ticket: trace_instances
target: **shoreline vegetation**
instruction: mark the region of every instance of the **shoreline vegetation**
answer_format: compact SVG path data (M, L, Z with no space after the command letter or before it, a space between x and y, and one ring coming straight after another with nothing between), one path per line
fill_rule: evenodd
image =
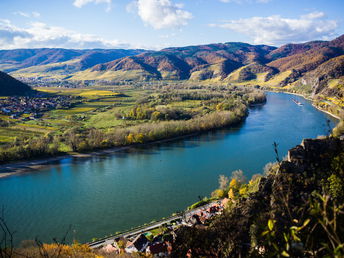
M182 139L199 135L199 133L194 133L192 134L184 135L171 138L154 141L140 144L134 144L126 146L109 148L99 150L90 152L79 153L71 154L63 154L56 156L50 157L46 159L38 158L40 159L35 159L28 161L18 161L5 164L0 164L0 179L3 178L14 175L17 175L25 173L30 172L44 168L48 166L53 166L55 162L57 162L63 159L71 158L84 159L90 158L93 156L98 156L116 153L117 152L133 148L140 146L147 146L162 143L176 141Z
M163 141L168 141L222 128L233 126L243 121L248 114L248 106L265 103L266 99L264 92L256 89L237 89L230 92L205 92L201 93L173 91L169 93L160 94L158 98L164 99L166 104L177 98L181 100L188 99L202 101L202 107L201 112L188 112L182 109L162 108L155 103L150 105L152 101L148 98L148 103L135 105L131 110L122 116L126 119L144 121L133 126L103 130L94 128L82 130L78 128L72 128L59 135L47 135L37 138L18 140L0 149L0 170L0 178L41 168L46 164L54 162L67 157L88 157L120 150L124 148L140 145L157 143ZM70 146L71 152L61 152L58 146L62 143Z
M317 109L339 120L343 120L344 118L344 112L343 107L339 105L341 104L335 103L330 99L323 97L318 96L312 97L311 96L309 92L296 92L292 89L285 88L281 87L262 87L261 89L268 91L275 92L280 92L293 95L300 96L307 100L311 101L312 105Z
M327 110L318 106L314 103L313 99L308 96L304 95L306 94L296 93L287 91L279 90L269 89L266 91L282 93L298 96L299 96L311 102L313 107L320 111L325 113L329 115L338 120L344 119L339 116L334 114Z
M95 155L103 155L119 151L128 148L167 141L171 141L199 134L205 132L222 128L233 126L243 121L248 114L248 106L260 105L265 104L266 98L262 90L252 89L252 87L245 88L239 92L241 102L223 108L225 102L218 96L226 96L226 93L217 92L216 96L218 99L213 103L214 109L204 115L199 115L193 118L186 120L170 120L164 121L165 117L158 119L156 117L156 109L148 108L148 112L141 107L143 114L138 114L138 108L141 105L137 105L125 115L129 116L125 118L131 120L136 120L137 116L144 119L142 123L124 128L115 128L109 131L94 129L79 131L75 128L66 132L58 137L50 135L35 139L26 140L24 148L21 141L16 142L9 148L0 147L0 178L11 176L34 171L66 158L88 158ZM311 101L313 106L320 111L328 114L340 121L341 118L328 111L317 106L310 97L303 94L290 92L282 90L269 89L265 89L266 91L277 92L300 96L307 100ZM170 94L161 94L165 98L185 96L185 92L172 90ZM59 143L70 141L70 145L71 151L67 152L59 151ZM192 99L210 99L203 93L192 97ZM155 117L153 120L146 122L148 117ZM18 157L11 157L11 153L15 154L19 154ZM189 91L186 98L190 98L190 93ZM180 112L183 117L186 113ZM245 96L247 93L249 97Z
M264 175L256 174L248 182L240 170L232 172L231 179L221 174L219 180L219 188L212 193L212 198L227 198L227 204L224 212L209 223L202 227L182 227L175 231L176 239L173 245L174 256L182 256L190 250L195 257L204 256L283 257L302 257L307 256L316 257L321 256L342 257L344 253L343 243L344 199L343 174L344 150L344 139L340 139L334 130L332 135L319 139L304 139L301 144L288 151L288 158L280 160L276 152L276 163L269 163L265 166ZM213 242L206 241L207 237L211 237Z

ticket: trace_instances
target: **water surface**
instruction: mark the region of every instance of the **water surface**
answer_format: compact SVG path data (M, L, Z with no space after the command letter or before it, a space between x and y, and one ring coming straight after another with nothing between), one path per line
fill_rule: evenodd
M0 205L4 206L7 221L11 229L16 231L15 238L17 244L22 240L38 238L49 243L53 237L61 238L70 225L72 225L70 236L82 242L88 241L94 237L100 237L146 223L169 215L174 212L179 211L198 200L198 196L208 196L217 186L218 174L230 175L233 170L242 169L248 177L261 172L266 163L274 160L273 141L277 142L282 157L286 155L288 149L300 143L302 139L327 134L329 129L325 122L330 119L332 128L336 121L324 113L317 110L307 101L300 97L279 93L268 93L266 105L250 109L250 114L244 123L234 128L212 132L182 140L121 151L112 155L96 157L85 160L68 158L37 172L0 179ZM292 97L305 104L301 107L292 102Z

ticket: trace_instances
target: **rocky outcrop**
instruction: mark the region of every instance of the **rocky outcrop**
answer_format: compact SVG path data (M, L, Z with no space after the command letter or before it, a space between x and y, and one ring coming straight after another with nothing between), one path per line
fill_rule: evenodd
M344 141L337 138L327 138L325 139L304 139L301 144L289 150L288 153L287 160L281 162L279 172L284 173L298 173L305 172L312 173L314 169L323 168L328 168L331 164L331 160L335 154L344 151Z

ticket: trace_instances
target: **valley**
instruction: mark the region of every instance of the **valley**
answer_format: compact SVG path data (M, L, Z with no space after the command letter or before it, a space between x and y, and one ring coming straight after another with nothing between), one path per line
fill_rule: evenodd
M57 48L0 50L0 109L0 203L6 206L8 226L19 233L11 244L22 247L29 243L23 251L36 253L42 250L62 251L68 256L71 249L86 256L111 255L142 250L132 246L141 240L151 247L157 242L174 249L172 255L185 256L192 246L194 254L216 256L218 252L236 254L249 252L241 246L251 246L250 252L255 256L260 245L268 247L267 254L286 254L290 251L297 253L289 244L303 242L308 249L313 247L299 234L310 223L292 219L281 226L286 233L282 236L278 234L277 223L286 217L283 202L298 210L301 200L294 189L284 180L289 178L311 202L321 203L321 197L313 199L313 190L327 194L332 201L330 208L336 211L336 201L342 202L343 195L342 162L342 148L344 105L344 35L330 41L314 41L277 47L236 42L168 48L157 51L134 49L106 49L78 50ZM225 200L219 213L208 211L209 217L203 214L204 203L217 204ZM217 239L220 248L213 248L207 240L193 242L198 236L211 236ZM195 218L184 219L183 214L189 215L194 211L182 212L187 208L200 206L197 210L201 223ZM93 251L77 242L85 243L97 238L104 238L99 242L90 243L102 249ZM296 202L285 200L275 192L283 188ZM62 235L69 228L70 233L61 246L54 238ZM232 249L220 245L232 242L218 228L237 241ZM287 242L286 248L276 248L273 241L281 242L281 238ZM256 207L259 221L250 221ZM24 240L41 239L46 244L34 243ZM285 224L296 230L290 237ZM342 250L341 244L336 243L332 249ZM296 210L293 214L309 220ZM314 207L302 198L306 207ZM255 236L249 239L240 234ZM229 182L228 173L234 171ZM318 173L320 168L325 170L324 174ZM218 175L222 175L216 188ZM245 225L235 224L236 220Z

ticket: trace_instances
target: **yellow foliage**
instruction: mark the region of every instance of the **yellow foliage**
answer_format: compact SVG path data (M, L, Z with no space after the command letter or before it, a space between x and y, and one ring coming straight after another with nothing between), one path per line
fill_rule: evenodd
M212 192L211 196L217 198L223 198L225 195L225 191L222 189L216 189L216 190Z
M127 140L129 144L136 142L135 141L135 139L134 134L130 133L127 137Z
M140 133L136 134L131 133L125 138L127 138L127 142L130 144L135 143L143 143L144 141L144 134Z
M144 135L142 133L138 133L135 137L136 142L141 143L145 142L144 141Z
M111 91L103 90L91 90L89 91L82 92L78 95L85 97L94 96L112 96L117 95L119 94Z
M247 187L245 186L241 188L240 187L239 194L242 195L246 195L247 193Z
M228 193L228 198L230 199L234 199L235 197L233 189L230 189Z
M231 181L229 186L231 187L229 188L234 188L234 189L238 187L238 183L236 179L234 177Z
M58 252L61 256L76 257L74 256L83 257L100 257L93 253L89 246L87 245L75 243L71 245L59 245L54 243L52 244L43 244L43 249L49 254L57 253Z

